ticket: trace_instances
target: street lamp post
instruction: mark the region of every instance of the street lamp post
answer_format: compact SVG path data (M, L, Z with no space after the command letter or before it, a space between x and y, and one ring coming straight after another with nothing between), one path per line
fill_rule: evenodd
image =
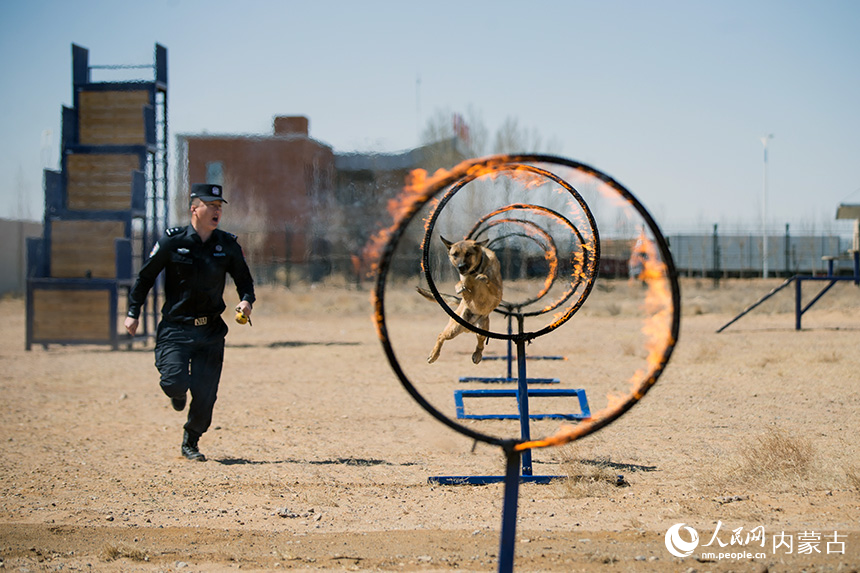
M762 214L762 274L763 278L769 278L768 253L767 218L767 201L768 179L768 171L767 167L768 157L767 150L769 140L773 138L773 134L769 134L761 138L764 150L763 189Z

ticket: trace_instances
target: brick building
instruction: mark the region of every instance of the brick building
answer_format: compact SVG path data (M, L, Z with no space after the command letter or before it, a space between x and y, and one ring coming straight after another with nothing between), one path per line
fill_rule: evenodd
M308 118L302 116L274 117L272 135L178 134L178 186L171 220L178 223L187 220L187 198L191 182L223 183L229 204L223 228L238 234L254 271L263 281L272 280L279 269L285 268L292 276L316 281L333 271L349 275L355 273L354 260L387 215L386 202L401 191L408 172L419 167L432 171L439 167L450 167L466 157L461 140L455 138L396 154L336 154L331 147L310 137Z
M305 261L311 251L312 238L325 233L320 227L326 216L321 211L326 198L332 194L334 178L334 154L331 147L309 137L308 119L304 117L275 117L273 135L178 135L179 190L174 203L173 221L182 221L186 218L188 190L193 182L218 183L224 185L229 207L224 228L241 235L251 264L260 265L268 261Z

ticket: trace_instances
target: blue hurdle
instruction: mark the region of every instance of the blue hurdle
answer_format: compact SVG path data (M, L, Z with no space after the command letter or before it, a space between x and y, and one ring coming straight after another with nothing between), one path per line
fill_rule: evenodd
M466 389L454 391L454 396L456 408L456 418L461 419L488 420L493 419L520 419L520 414L465 414L464 398L469 397L487 398L498 397L515 397L519 399L519 390L513 389ZM590 410L584 389L527 389L528 397L535 397L542 396L546 397L577 396L580 413L562 414L558 413L544 414L536 414L528 413L528 418L533 420L548 419L581 420L590 417Z
M520 338L516 343L517 365L517 377L512 380L517 382L517 389L467 389L454 391L457 419L511 419L519 421L521 440L530 441L530 421L536 419L550 419L583 420L590 417L590 410L584 389L532 389L527 386L533 381L526 375L526 341ZM518 468L515 474L509 467L505 476L435 476L428 478L428 482L443 485L481 485L493 483L514 481L546 484L564 476L552 475L534 475L533 471L531 450L526 450L515 456ZM466 415L463 400L467 397L516 397L518 414ZM528 398L532 397L543 397L577 396L580 413L566 414L530 414ZM520 330L522 333L522 318L520 314Z
M834 263L839 258L835 257L823 257L828 266L827 274L823 276L811 275L795 275L787 279L780 285L772 290L756 302L749 306L730 321L718 329L716 333L721 332L778 292L787 287L793 282L795 286L795 330L802 330L801 321L804 314L839 281L851 281L856 285L860 285L860 250L853 250L850 256L853 263L853 275L847 275L835 274ZM824 288L805 305L802 305L802 282L827 282Z

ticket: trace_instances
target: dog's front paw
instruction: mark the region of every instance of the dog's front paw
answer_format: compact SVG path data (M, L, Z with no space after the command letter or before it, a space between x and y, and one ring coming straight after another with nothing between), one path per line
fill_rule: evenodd
M435 362L439 356L440 352L431 352L427 359L428 364L431 364Z
M460 294L464 291L467 290L465 286L462 282L458 282L455 286L455 293L459 295Z
M474 364L479 364L482 360L482 351L480 350L476 350L472 355L472 360Z

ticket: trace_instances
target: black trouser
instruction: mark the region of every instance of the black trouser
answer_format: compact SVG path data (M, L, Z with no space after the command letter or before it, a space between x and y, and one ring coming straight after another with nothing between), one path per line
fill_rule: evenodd
M187 391L192 392L185 429L194 439L203 434L210 426L221 374L227 326L220 317L211 317L207 325L200 326L163 321L158 325L155 352L155 364L161 375L160 385L165 394L171 398L185 396Z

